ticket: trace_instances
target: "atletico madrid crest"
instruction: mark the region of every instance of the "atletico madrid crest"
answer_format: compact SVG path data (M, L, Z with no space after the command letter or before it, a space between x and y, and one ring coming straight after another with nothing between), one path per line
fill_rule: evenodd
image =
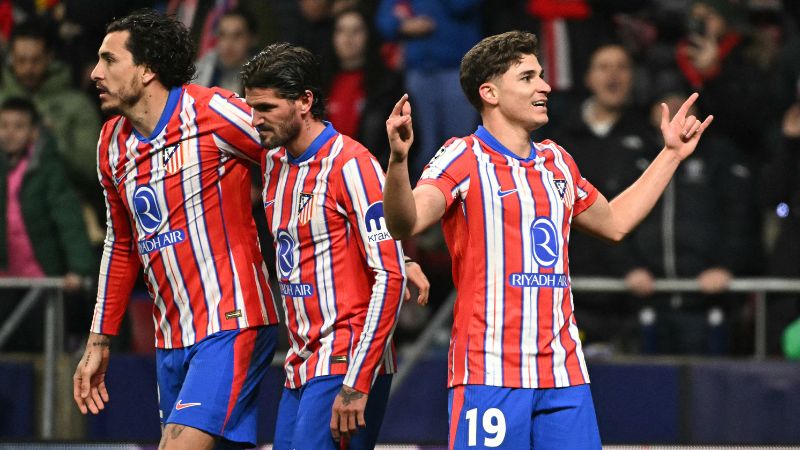
M562 179L554 179L553 182L564 204L567 208L571 208L574 203L574 198L572 190L568 188L566 180Z
M163 149L162 160L164 167L169 174L176 174L181 168L184 161L184 145L182 141L181 143Z
M301 225L305 225L311 220L315 207L315 203L313 194L307 193L300 193L298 205L298 220Z

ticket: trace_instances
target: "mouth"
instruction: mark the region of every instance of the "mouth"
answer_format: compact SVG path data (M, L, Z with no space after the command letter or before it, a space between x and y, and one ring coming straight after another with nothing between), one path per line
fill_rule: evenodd
M546 109L547 100L545 99L546 100L541 100L533 102L532 105L533 106L539 108L544 108Z

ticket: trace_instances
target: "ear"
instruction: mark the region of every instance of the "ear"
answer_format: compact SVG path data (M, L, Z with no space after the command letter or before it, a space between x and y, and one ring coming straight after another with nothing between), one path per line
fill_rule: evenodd
M489 82L485 82L479 86L479 94L482 100L489 105L496 106L498 102L498 90L497 86L493 83Z
M304 94L294 101L297 101L297 106L300 111L301 115L311 114L310 113L315 100L314 94L309 90L305 90Z
M141 80L143 84L143 85L147 85L153 81L156 77L156 75L148 66L144 66L143 71L141 75Z

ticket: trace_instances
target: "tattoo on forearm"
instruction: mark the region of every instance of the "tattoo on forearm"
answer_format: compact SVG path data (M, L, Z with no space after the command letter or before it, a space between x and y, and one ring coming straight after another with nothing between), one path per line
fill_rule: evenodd
M341 390L338 395L342 398L342 402L345 406L349 405L353 401L358 400L364 397L364 394L354 389L344 386Z
M177 439L182 432L187 426L175 424L168 424L162 431L162 437L159 444L159 449L165 449L168 441Z
M99 342L94 342L93 341L92 346L97 347L109 347L110 345L111 344L107 341L97 341Z

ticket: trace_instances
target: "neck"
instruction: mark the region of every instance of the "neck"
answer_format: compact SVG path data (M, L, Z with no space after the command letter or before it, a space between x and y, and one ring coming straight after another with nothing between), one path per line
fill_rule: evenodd
M364 65L364 58L351 58L353 59L343 60L340 63L341 69L347 71L356 70L362 68Z
M292 157L296 158L302 155L316 138L322 133L326 126L321 120L313 118L310 114L302 120L300 128L296 136L285 145L287 150Z
M25 156L29 153L32 143L29 144L15 152L11 152L7 153L8 162L11 167L16 167Z
M140 100L123 115L130 120L136 130L143 136L150 136L157 125L166 105L169 94L169 90L159 85L145 90Z
M622 109L617 107L609 107L601 104L594 98L587 99L585 119L587 122L595 124L600 123L609 123L607 122L615 123L620 117Z
M482 117L483 126L504 146L516 155L523 159L527 159L531 153L531 148L530 135L533 130L528 130L521 126L510 122L493 114L484 114Z

